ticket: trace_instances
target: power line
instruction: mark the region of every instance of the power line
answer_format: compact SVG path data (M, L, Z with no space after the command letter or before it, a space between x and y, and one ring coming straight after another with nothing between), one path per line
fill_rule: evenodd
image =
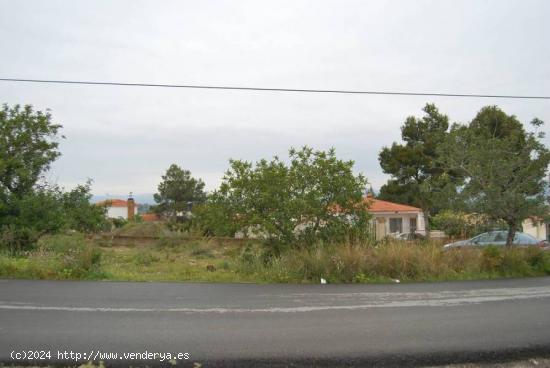
M26 79L9 78L0 78L0 81L7 82L22 82L37 83L60 84L89 85L118 86L141 87L183 88L190 89L234 90L249 91L272 92L318 93L345 94L385 95L414 96L458 97L475 98L524 99L540 99L549 100L550 96L509 95L489 94L444 93L428 92L381 91L342 90L312 89L276 88L236 86L191 85L169 84L135 83L114 82L92 81L58 80Z

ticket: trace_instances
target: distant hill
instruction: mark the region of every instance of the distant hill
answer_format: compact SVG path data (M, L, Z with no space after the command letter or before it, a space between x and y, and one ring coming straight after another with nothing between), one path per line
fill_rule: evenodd
M135 201L139 204L155 204L154 198L152 193L138 193L133 195ZM109 194L107 195L93 195L91 200L93 204L94 203L109 199L127 199L128 194Z

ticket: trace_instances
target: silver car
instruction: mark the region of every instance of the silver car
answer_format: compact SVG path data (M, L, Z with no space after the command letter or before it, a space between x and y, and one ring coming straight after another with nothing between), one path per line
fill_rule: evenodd
M395 235L394 234L395 239L404 241L408 241L421 240L425 239L425 236L421 234L417 233L413 233L409 232L410 233L399 233Z
M455 242L444 245L444 249L448 249L466 247L482 247L491 245L496 246L505 246L508 233L507 231L491 231L476 236L470 239ZM548 242L539 240L532 236L521 232L516 232L514 237L513 244L515 246L537 246L546 250L550 249Z

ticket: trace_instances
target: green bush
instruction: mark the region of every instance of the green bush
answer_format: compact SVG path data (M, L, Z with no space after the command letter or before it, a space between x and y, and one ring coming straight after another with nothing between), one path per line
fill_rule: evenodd
M463 212L444 211L431 218L431 228L442 230L446 233L446 235L452 238L469 238L481 233L498 229L506 229L506 224L501 221L494 221L488 218L487 216L479 214L467 214Z
M193 208L193 216L191 222L191 227L195 227L199 229L202 235L209 236L226 236L230 237L234 236L237 231L240 230L240 226L231 220L233 215L217 195L210 195L206 203L198 205Z
M360 245L353 243L334 245L318 245L309 249L289 249L267 261L261 248L246 247L239 258L238 268L240 272L251 275L257 275L261 280L280 282L318 282L322 278L334 283L385 281L396 279L404 281L420 281L466 279L474 279L492 277L516 277L542 275L550 275L550 255L537 248L508 248L490 247L483 249L459 249L444 251L439 243L431 242L406 243L393 241L389 241L375 246L368 243Z
M526 251L522 249L508 249L503 252L502 259L499 272L503 276L513 276L518 274L526 276L531 276L536 275L536 270L532 268L528 261L528 255Z
M118 229L123 228L128 222L127 220L121 217L117 218L114 218L110 219L110 220L115 228Z
M503 260L503 256L501 248L494 246L490 246L482 249L482 262L481 266L483 271L491 273L496 272L500 269Z
M218 264L218 268L224 270L229 270L231 267L230 263L227 261L223 261Z
M348 238L362 237L367 227L368 217L367 204L364 199L364 191L367 181L361 174L356 175L353 170L354 162L338 159L335 150L318 151L306 146L299 149L290 148L288 162L277 157L270 160L262 159L255 163L238 160L230 160L230 167L226 172L219 189L208 196L205 206L196 210L197 222L202 223L206 231L215 235L230 234L240 230L247 235L251 233L272 240L266 246L309 247L320 241L340 242Z
M526 252L526 260L530 267L539 272L543 273L550 274L550 253L546 252L539 248L529 247Z
M8 254L0 255L0 277L14 277L46 279L99 279L107 277L101 267L102 254L98 247L87 242L85 238L79 234L70 235L55 235L41 238L36 249L19 255Z
M95 246L88 243L83 235L78 234L52 236L46 237L39 242L39 250L49 254L53 259L59 262L59 267L64 278L86 278L90 273L94 273L100 270L101 264L101 251Z
M101 251L95 247L88 246L82 249L77 248L68 250L66 253L60 255L61 265L61 271L64 277L62 278L75 279L87 278L90 273L94 273L100 270L101 260Z
M55 234L70 230L85 232L96 232L104 229L106 222L104 215L105 209L94 205L89 202L91 197L90 190L90 182L67 192L56 186L43 186L20 197L13 197L4 205L0 202L0 226L0 246L14 252L32 249L40 237L47 234Z
M31 249L35 242L38 237L37 233L34 229L26 227L19 227L12 225L5 225L0 228L0 250L3 250L11 254L17 254L20 252Z

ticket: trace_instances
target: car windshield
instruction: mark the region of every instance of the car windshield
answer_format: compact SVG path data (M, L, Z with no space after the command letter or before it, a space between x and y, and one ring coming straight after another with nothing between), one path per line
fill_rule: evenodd
M484 233L477 236L472 239L472 242L476 244L481 243L489 243L497 241L495 238L498 233L494 232L487 232L489 233Z

